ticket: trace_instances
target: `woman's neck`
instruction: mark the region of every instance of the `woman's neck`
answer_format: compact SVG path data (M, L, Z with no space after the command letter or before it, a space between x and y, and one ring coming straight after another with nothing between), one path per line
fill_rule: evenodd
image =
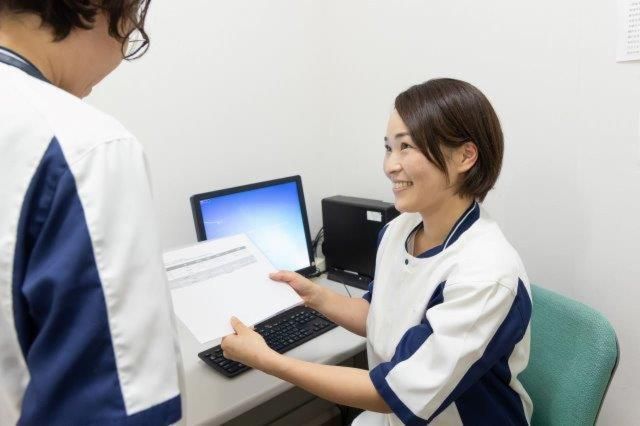
M30 62L43 74L46 79L55 84L58 79L55 70L55 66L50 58L54 57L49 51L49 46L53 46L53 38L50 30L42 26L42 21L38 16L31 14L19 14L21 15L3 13L0 17L2 24L0 27L0 45L18 53Z
M423 225L422 229L416 236L415 242L416 252L420 253L444 243L446 238L456 222L474 201L472 198L454 196L446 202L434 209L420 213L422 217Z
M17 53L22 56L34 65L50 83L81 98L85 94L88 82L85 76L87 67L91 67L91 61L77 53L80 47L77 32L72 31L66 38L60 41L55 41L53 32L51 28L42 24L41 18L35 14L2 12L0 16L0 45Z

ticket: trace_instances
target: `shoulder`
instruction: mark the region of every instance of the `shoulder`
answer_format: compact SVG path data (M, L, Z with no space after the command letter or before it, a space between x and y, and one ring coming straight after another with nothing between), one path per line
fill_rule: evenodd
M69 163L75 162L92 150L102 145L119 141L126 141L130 144L138 145L133 135L116 119L81 100L55 87L49 87L43 90L42 113L47 116L47 121L52 128L53 133L61 146Z
M480 217L458 242L453 252L455 260L451 275L448 280L448 284L454 284L460 282L474 282L497 283L517 294L519 281L528 286L528 279L524 265L517 251L507 239L496 222L482 208Z
M120 140L136 141L134 137L119 121L76 97L53 85L25 75L21 71L3 70L3 77L7 77L2 91L11 99L9 103L18 108L22 117L28 117L24 123L34 129L40 129L41 133L50 135L57 140L68 163L73 163L98 146ZM9 107L5 102L5 108ZM9 93L3 90L7 89Z

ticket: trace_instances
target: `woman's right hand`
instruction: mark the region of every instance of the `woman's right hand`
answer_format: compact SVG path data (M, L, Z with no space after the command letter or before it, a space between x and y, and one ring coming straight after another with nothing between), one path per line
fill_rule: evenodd
M305 305L313 309L317 309L320 305L324 288L319 285L314 283L308 279L297 273L289 271L279 271L268 275L272 280L289 284L304 301Z

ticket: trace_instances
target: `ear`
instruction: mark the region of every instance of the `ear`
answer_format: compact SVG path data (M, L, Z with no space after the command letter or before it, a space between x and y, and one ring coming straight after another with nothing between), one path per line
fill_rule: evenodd
M458 173L464 173L471 169L474 166L478 159L478 150L476 144L472 141L468 141L458 148L456 154L456 164L455 166Z

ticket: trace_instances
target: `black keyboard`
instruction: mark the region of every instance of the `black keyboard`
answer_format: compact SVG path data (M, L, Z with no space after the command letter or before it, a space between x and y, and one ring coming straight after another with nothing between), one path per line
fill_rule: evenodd
M255 326L254 330L263 336L268 346L280 353L284 353L334 328L336 324L329 320L322 314L308 307L300 306L288 310ZM228 359L223 356L221 347L219 345L199 353L198 356L207 364L223 375L229 377L234 377L250 369L248 366Z

